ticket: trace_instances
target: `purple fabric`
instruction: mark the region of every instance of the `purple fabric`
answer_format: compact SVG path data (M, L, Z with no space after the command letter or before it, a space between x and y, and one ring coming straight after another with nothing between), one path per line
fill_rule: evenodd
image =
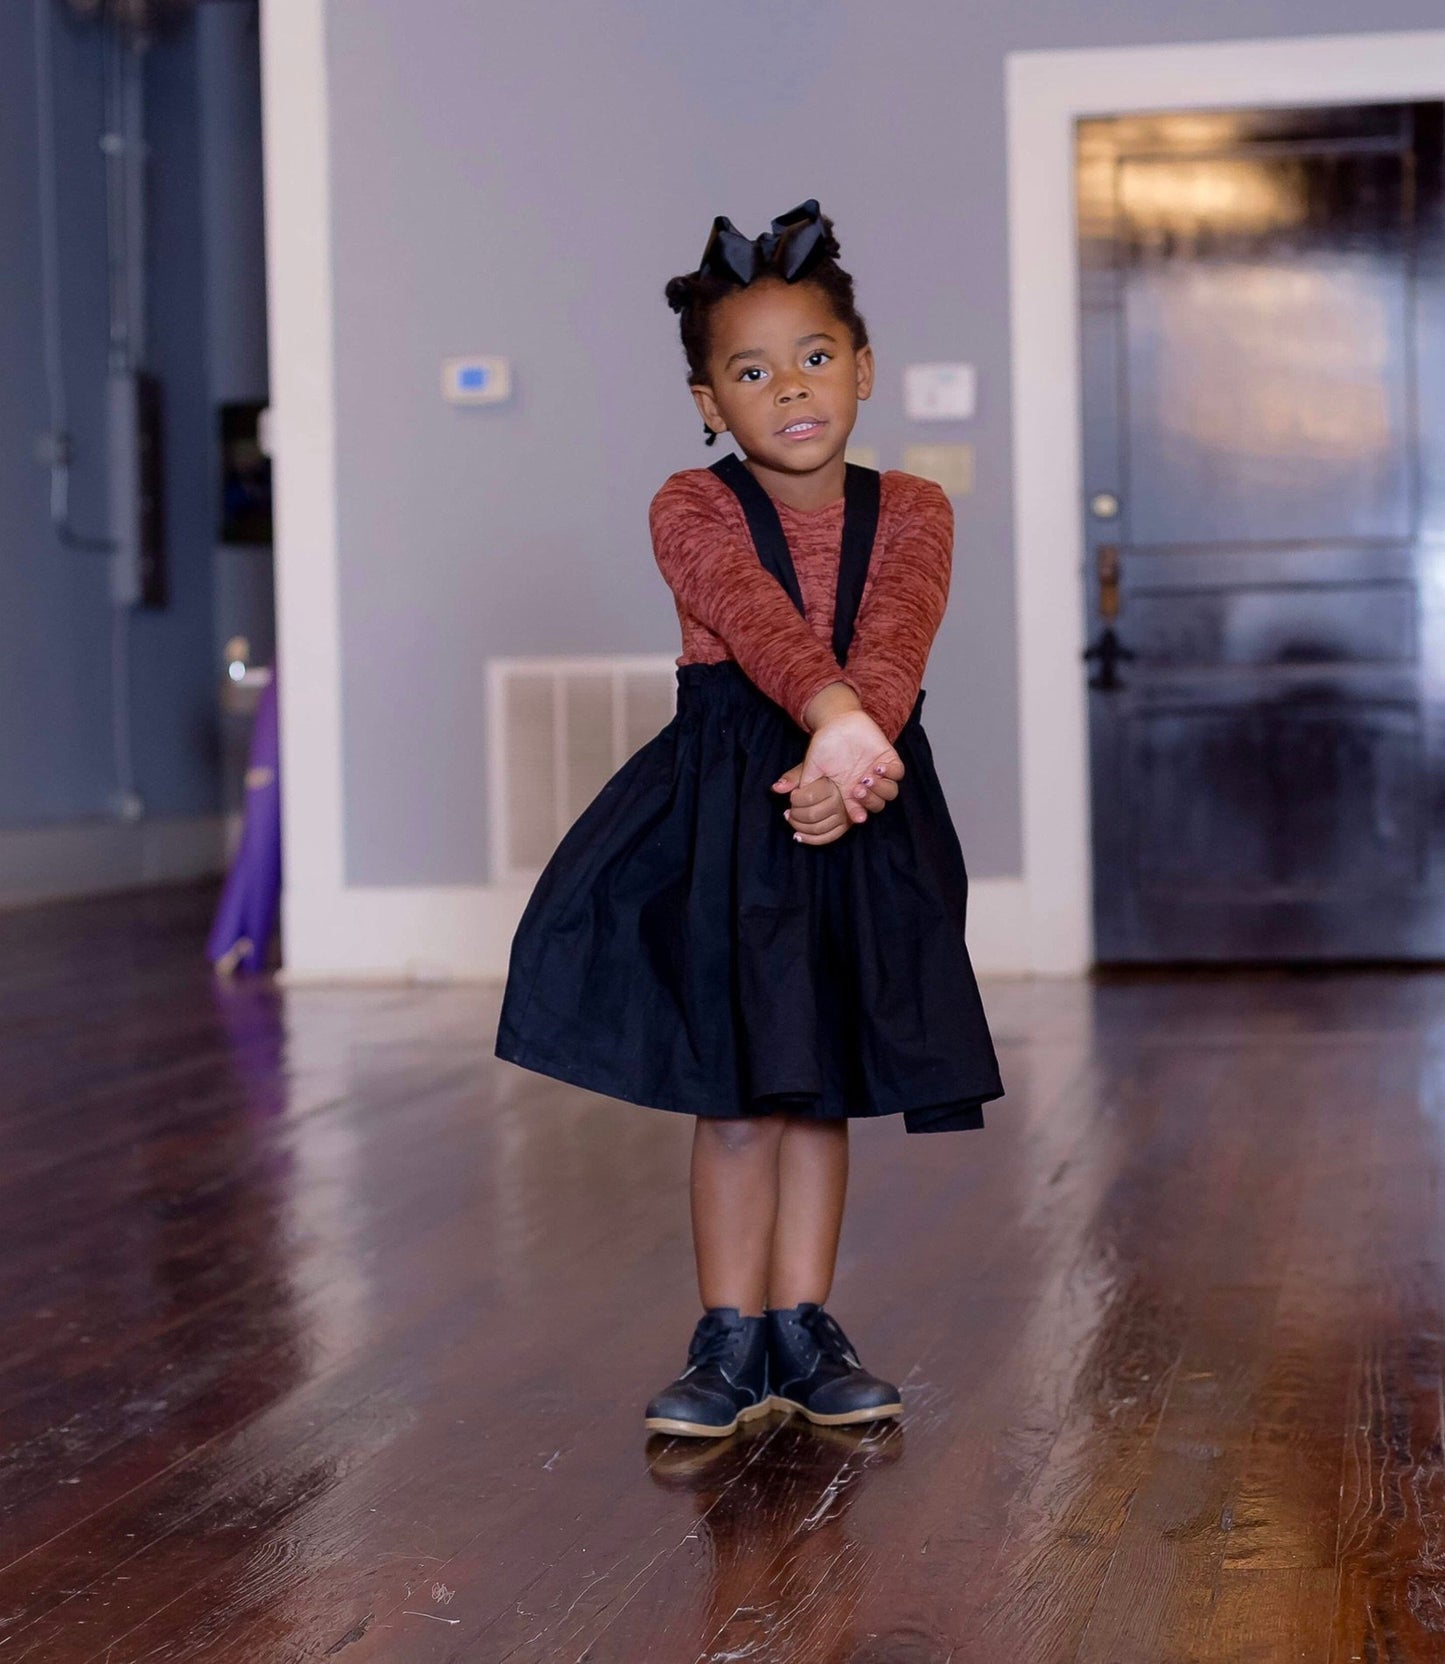
M258 972L265 968L268 949L276 925L281 889L281 834L277 684L275 675L263 691L256 712L248 759L246 799L242 837L222 893L206 949L209 961L228 971Z

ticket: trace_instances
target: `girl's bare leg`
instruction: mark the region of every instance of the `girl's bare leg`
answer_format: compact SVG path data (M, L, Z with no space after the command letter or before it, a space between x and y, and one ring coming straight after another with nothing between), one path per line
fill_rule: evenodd
M762 1314L766 1300L779 1194L779 1148L784 1129L784 1117L775 1115L747 1121L696 1118L691 1165L691 1211L699 1291L703 1307L731 1306L747 1317Z
M772 1243L768 1304L781 1309L807 1301L823 1304L831 1291L848 1182L849 1152L847 1122L788 1117L785 1121L778 1152L778 1195Z

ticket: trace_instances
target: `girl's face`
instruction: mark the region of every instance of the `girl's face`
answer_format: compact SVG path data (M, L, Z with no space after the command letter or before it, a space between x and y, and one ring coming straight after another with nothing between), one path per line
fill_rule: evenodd
M780 473L806 476L826 467L842 455L856 420L858 402L871 394L874 370L871 348L854 349L850 328L837 318L825 293L805 280L795 284L765 278L726 297L713 308L709 320L708 383L691 388L704 422L716 432L730 432L749 460Z

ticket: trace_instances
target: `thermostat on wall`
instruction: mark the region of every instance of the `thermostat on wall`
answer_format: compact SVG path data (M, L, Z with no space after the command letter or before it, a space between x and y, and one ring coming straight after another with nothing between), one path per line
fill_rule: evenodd
M511 368L509 358L495 356L466 356L447 359L442 366L442 388L444 397L451 403L466 405L484 405L505 402L511 395Z

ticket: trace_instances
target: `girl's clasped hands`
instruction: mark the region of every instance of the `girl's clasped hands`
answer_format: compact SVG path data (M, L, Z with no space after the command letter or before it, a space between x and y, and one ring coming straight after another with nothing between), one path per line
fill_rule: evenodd
M790 806L783 814L799 843L825 846L843 836L852 824L861 824L897 797L905 766L878 726L859 708L831 718L814 731L804 760L786 773L773 785L774 792L789 794Z

